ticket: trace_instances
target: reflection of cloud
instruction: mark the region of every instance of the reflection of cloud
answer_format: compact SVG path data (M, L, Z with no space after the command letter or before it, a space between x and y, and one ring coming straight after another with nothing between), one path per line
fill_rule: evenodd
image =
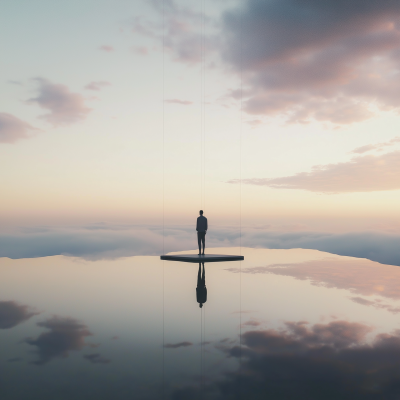
M92 354L84 355L83 357L89 361L94 364L107 364L111 362L112 361L103 357L98 353L96 353Z
M86 107L84 97L80 94L71 92L67 86L60 84L54 84L47 80L41 78L36 80L39 84L39 92L38 96L29 100L29 103L36 103L41 107L48 110L50 113L40 117L55 125L67 125L75 123L85 119L91 110L90 108Z
M250 326L254 327L262 325L260 324L262 323L254 319L252 319L247 321L243 323L242 322L242 326Z
M242 349L238 345L218 347L230 357L241 359L240 368L225 374L224 378L207 385L203 390L207 393L213 393L213 398L224 400L235 398L240 387L241 399L306 399L310 400L333 399L355 400L374 399L396 399L399 393L400 363L400 332L378 335L367 343L367 336L371 331L371 327L363 324L345 321L334 321L327 324L310 325L304 321L286 323L283 329L248 331L242 335ZM181 398L187 388L175 390L175 398ZM193 393L191 398L196 398Z
M166 99L165 102L168 103L174 104L187 105L193 104L193 102L185 100L175 99Z
M378 335L372 344L364 344L365 336L371 329L365 325L343 321L336 321L325 325L319 324L309 327L304 323L294 323L286 324L286 329L281 331L271 330L246 332L243 336L244 346L242 352L244 356L241 372L231 373L220 385L223 399L228 398L240 380L243 398L269 398L282 399L300 396L309 399L362 399L395 398L398 393L398 385L400 362L400 337L397 333L392 335L384 334ZM232 347L229 352L232 357L239 357L239 347Z
M388 311L396 314L400 312L400 307L394 307L388 304L383 304L380 299L371 301L360 297L351 297L350 299L355 302L362 305L371 306L380 309L384 309Z
M164 346L165 348L176 349L176 348L192 346L193 344L193 343L186 341L182 342L181 342L173 344L165 344Z
M51 331L40 334L38 338L34 339L27 339L27 343L38 348L37 349L39 358L35 363L37 365L42 365L47 363L54 358L63 358L67 357L70 351L77 351L82 349L85 344L85 337L91 336L91 334L86 326L75 319L69 318L64 318L55 316L45 321L38 323L38 326L49 329Z
M11 363L15 362L19 362L22 361L22 358L18 357L16 357L14 358L9 359L6 361Z
M31 132L38 129L31 126L31 125L8 113L0 113L0 143L13 143L21 139L26 139L31 136Z
M298 189L321 193L346 193L394 190L400 189L400 150L378 156L368 155L354 158L348 162L318 166L314 166L311 172L302 172L291 176L276 178L266 178L242 179L242 183L261 186L265 186L278 189ZM239 183L239 180L235 179L228 183Z
M394 299L400 299L400 269L397 267L384 265L366 260L354 259L328 259L307 261L302 263L282 264L275 264L261 267L257 267L242 269L242 273L257 274L271 273L276 275L289 276L302 280L309 280L312 285L343 289L349 290L354 293L366 296L374 295L378 295ZM231 272L239 273L238 268L229 268ZM362 303L358 299L357 303Z
M40 313L33 311L30 307L22 305L12 301L0 301L0 329L10 329L34 316Z

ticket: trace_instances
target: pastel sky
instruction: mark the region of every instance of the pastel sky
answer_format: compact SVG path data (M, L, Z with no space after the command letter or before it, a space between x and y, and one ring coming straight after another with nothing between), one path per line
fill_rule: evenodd
M272 226L279 230L313 230L339 232L374 230L400 233L400 2L389 0L244 0L240 1L220 0L197 2L163 0L71 0L67 2L15 0L1 1L0 26L0 177L1 197L0 218L2 226L87 224L93 223L161 225L163 198L163 131L165 163L165 212L167 225L191 224L201 206L214 226L237 226L239 222L240 189L239 180L242 175L242 226ZM202 114L205 122L205 192L201 188L201 132ZM163 66L163 7L165 53ZM204 43L204 64L201 43Z

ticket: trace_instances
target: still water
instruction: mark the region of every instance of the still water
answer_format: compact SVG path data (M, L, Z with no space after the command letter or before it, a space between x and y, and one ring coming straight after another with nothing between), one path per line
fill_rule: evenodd
M400 399L400 268L366 260L339 256L312 250L272 250L244 248L245 261L240 262L205 263L207 300L201 309L196 297L199 264L160 261L158 257L136 257L94 261L61 256L16 260L0 258L0 400L134 399ZM239 254L239 249L210 249L213 254Z

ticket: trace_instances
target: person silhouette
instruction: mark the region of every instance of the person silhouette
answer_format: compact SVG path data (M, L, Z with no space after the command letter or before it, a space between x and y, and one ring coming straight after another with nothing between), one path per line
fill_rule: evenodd
M208 225L207 218L203 216L203 210L200 210L199 214L201 215L197 218L197 221L196 228L198 239L199 255L201 255L201 242L203 245L203 253L202 253L204 256L205 248L205 237L208 227Z
M207 301L207 290L205 282L205 270L204 263L200 263L199 262L199 266L197 282L196 294L197 302L199 303L199 307L202 308L204 303ZM201 264L203 265L203 272L201 275Z

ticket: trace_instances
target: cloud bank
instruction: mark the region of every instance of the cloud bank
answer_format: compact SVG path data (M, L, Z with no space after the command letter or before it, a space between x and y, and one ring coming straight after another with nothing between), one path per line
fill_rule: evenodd
M164 15L161 1L156 0L151 3L159 14L165 16L165 47L174 60L188 64L199 63L201 59L201 40L205 43L204 49L209 57L219 58L223 66L243 78L244 110L251 114L275 116L284 116L288 122L306 123L312 120L331 122L335 124L350 124L371 118L377 110L398 110L400 106L400 82L399 78L400 54L400 4L391 0L351 0L346 2L331 0L324 1L314 0L245 0L234 6L228 2L220 17L205 16L206 34L201 36L201 13L172 0L166 1ZM132 31L162 43L162 22L148 22L136 16L132 23Z
M398 108L400 104L398 72L400 43L400 3L384 0L378 3L372 0L353 0L346 2L330 0L322 2L317 0L304 1L290 0L247 0L237 9L227 10L223 16L223 33L224 41L222 49L224 60L237 71L243 68L246 100L245 107L249 113L274 115L285 114L289 121L304 122L310 119L345 124L364 120L372 116L368 103L374 103L383 108Z
M366 192L393 190L400 190L400 151L395 151L378 156L370 155L356 157L348 162L315 166L312 168L311 172L303 172L290 176L278 178L264 178L242 179L242 183L246 184L271 187L277 189L297 189L320 193L343 193ZM231 183L239 183L239 179L235 179L228 182Z
M37 128L35 128L29 124L10 114L6 113L0 113L0 143L14 143L19 140L24 139L30 138L33 132L37 130Z
M49 122L55 126L64 125L70 125L84 120L90 112L92 110L86 106L84 97L80 94L71 92L67 86L60 84L55 84L45 79L38 78L39 90L38 96L28 100L29 103L33 104L37 104L41 107L49 111L49 113L40 117Z
M0 257L7 257L17 259L62 255L80 257L93 260L100 259L109 259L139 255L160 255L162 251L163 236L161 227L148 227L94 225L86 227L58 229L42 227L35 229L25 230L11 234L4 233L0 234ZM312 249L340 255L361 258L365 258L385 264L400 266L400 235L390 234L357 232L344 234L332 234L320 232L294 232L286 233L260 230L256 229L242 229L242 246L256 248L285 249L297 248ZM182 251L197 248L197 240L191 227L171 227L165 230L165 252ZM238 228L221 228L208 232L207 247L230 247L239 245L240 236Z

